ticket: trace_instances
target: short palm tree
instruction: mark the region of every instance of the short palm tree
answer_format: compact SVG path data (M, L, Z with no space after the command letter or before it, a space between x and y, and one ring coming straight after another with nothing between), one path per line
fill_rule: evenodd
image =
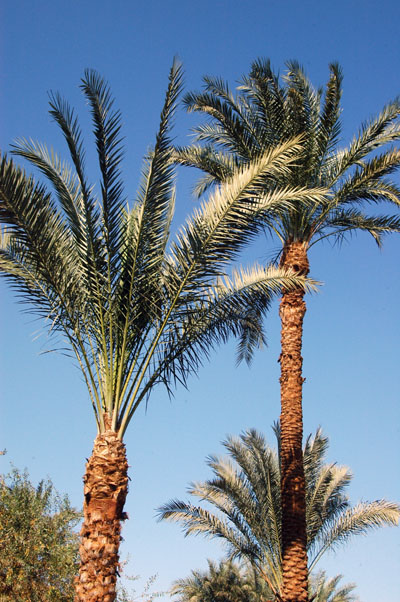
M178 580L172 585L171 594L177 596L179 602L272 602L275 596L268 585L255 573L249 565L239 566L230 560L221 561L217 564L208 559L208 569L204 571L193 570L190 577ZM311 599L315 602L355 602L356 599L352 593L356 584L338 585L343 576L339 575L333 578L327 578L324 572L320 572L311 578L309 589Z
M280 483L281 477L281 452L277 453L267 445L264 437L255 430L249 430L238 438L230 437L223 443L231 459L210 457L207 462L215 475L212 479L192 484L188 492L217 510L215 515L205 507L174 500L159 509L159 518L179 522L186 534L203 534L208 537L222 538L227 545L229 559L238 558L247 562L267 584L277 600L282 600L284 584L282 567L283 561L282 520ZM365 533L376 527L399 524L400 505L383 500L359 503L352 508L344 491L352 476L347 467L324 463L328 440L319 429L314 437L308 437L304 449L304 461L306 488L307 548L309 559L309 570L312 571L323 554L348 540L352 536ZM279 428L274 427L279 446Z
M204 571L193 570L190 577L175 581L171 590L171 594L178 597L179 602L258 602L261 600L264 602L268 599L263 597L264 592L260 583L251 572L244 570L232 561L222 561L217 564L208 559L208 569Z
M364 205L381 202L399 204L400 190L386 177L400 166L400 151L393 147L376 154L382 148L400 138L399 120L400 101L388 104L376 118L364 124L347 148L339 149L342 78L341 71L337 64L330 65L330 77L325 92L315 89L297 62L288 63L288 70L282 81L273 71L268 61L259 60L253 63L249 76L243 77L235 97L222 79L206 77L204 92L187 94L185 102L189 111L197 111L207 116L209 120L194 129L197 144L176 150L176 162L202 169L206 174L196 186L199 195L214 183L225 181L240 166L246 165L270 149L295 136L302 136L303 154L283 180L265 177L265 190L274 190L274 186L326 187L330 193L318 204L305 206L301 201L280 213L269 214L264 223L266 230L280 241L280 265L304 275L309 273L309 248L328 237L339 241L356 231L368 231L380 245L383 234L399 230L400 222L398 216L364 212ZM283 598L285 602L305 602L307 598L307 572L304 475L302 463L302 345L303 321L306 310L304 291L300 289L283 294L280 307L281 329L281 378L282 513L283 567L285 588Z
M79 364L90 394L98 430L84 479L84 520L81 532L80 575L76 583L76 602L110 602L114 601L121 525L128 481L124 434L138 407L156 385L162 382L170 393L176 382L184 382L212 347L232 334L239 338L239 356L247 359L263 339L262 321L269 302L282 287L309 286L304 279L281 269L256 267L236 272L232 278L225 277L227 265L258 230L255 214L290 204L299 193L314 203L324 193L284 189L266 195L261 188L254 202L243 201L250 187L255 192L264 173L284 173L299 152L297 141L285 143L244 168L239 168L229 183L223 184L181 229L172 243L169 239L175 201L169 130L181 84L181 67L173 65L155 146L146 163L136 201L130 207L124 199L121 175L121 120L107 85L95 71L87 70L80 86L91 110L100 171L99 196L87 179L82 134L75 113L59 94L50 95L50 113L63 132L70 153L72 168L42 144L20 139L13 152L27 160L44 175L51 188L37 183L5 156L0 159L0 220L3 225L0 243L0 273L6 277L24 302L45 320L52 335L59 336L58 345L70 349Z
M352 593L355 588L355 584L351 583L344 585L338 585L343 575L338 575L332 578L327 578L325 572L323 571L311 576L310 591L310 599L314 602L356 602L357 598Z

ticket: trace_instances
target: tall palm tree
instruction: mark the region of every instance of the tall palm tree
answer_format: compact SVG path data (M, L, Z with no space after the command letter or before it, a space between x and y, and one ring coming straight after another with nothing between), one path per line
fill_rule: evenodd
M238 558L247 562L267 584L277 600L282 600L284 587L281 495L280 484L282 467L279 428L275 427L279 454L267 445L264 437L255 430L249 430L238 438L230 437L223 443L231 459L210 456L207 462L214 474L212 479L192 484L188 492L218 510L216 515L202 506L175 500L164 505L159 511L160 518L180 523L186 535L201 533L208 537L221 538L228 545L228 559ZM315 436L307 438L304 449L304 462L306 489L307 545L310 572L314 569L323 554L348 540L352 536L365 533L376 527L399 524L400 505L383 500L359 503L352 508L344 491L353 477L347 467L324 463L328 440L319 429Z
M121 525L128 481L124 434L138 407L159 382L171 392L176 382L184 382L212 347L233 335L239 337L239 357L247 359L263 339L262 319L270 300L282 287L309 286L304 279L288 271L257 267L237 271L232 278L225 277L227 265L257 232L256 215L289 204L300 194L314 203L325 193L284 189L266 195L261 188L254 203L243 201L249 188L257 191L262 174L284 173L300 151L297 141L287 142L237 171L228 183L223 184L180 230L173 242L169 238L175 200L169 131L181 83L181 67L173 64L155 146L146 163L136 201L130 208L124 199L121 175L121 116L114 106L109 87L95 71L87 70L80 86L91 110L100 171L99 197L87 179L82 134L74 111L58 93L50 96L50 113L60 127L69 149L72 168L42 144L21 139L14 147L14 154L27 160L44 175L51 188L38 183L6 157L0 158L0 220L3 224L0 245L0 273L6 277L24 302L45 320L51 334L59 337L59 345L70 349L79 364L90 394L98 431L84 477L84 520L81 532L80 575L76 583L76 602L110 602L114 601Z
M400 151L395 148L386 149L379 155L375 152L399 139L400 131L398 120L400 105L399 101L388 104L376 118L363 125L346 149L339 149L342 75L338 65L330 64L330 76L325 93L314 88L297 62L287 63L288 70L282 80L274 73L268 61L259 60L253 63L249 76L243 77L235 97L222 79L206 77L204 92L187 94L185 101L189 111L197 111L209 117L208 121L194 129L198 144L184 148L178 148L175 157L177 162L202 169L207 173L196 186L197 193L201 194L215 182L226 181L238 166L244 166L270 149L295 136L302 136L303 154L284 180L265 177L264 182L266 191L282 185L305 187L324 186L331 192L319 204L304 206L301 201L279 214L269 214L264 223L266 230L280 241L280 266L293 269L297 274L309 274L309 249L321 240L331 237L339 241L354 231L368 231L379 245L384 233L398 231L400 224L399 216L367 214L362 206L369 203L387 202L399 205L400 189L386 178L400 165ZM302 463L302 349L303 321L306 310L304 291L300 289L283 293L280 306L281 330L281 382L282 520L284 588L283 598L285 602L305 602L307 598L307 572L304 475Z

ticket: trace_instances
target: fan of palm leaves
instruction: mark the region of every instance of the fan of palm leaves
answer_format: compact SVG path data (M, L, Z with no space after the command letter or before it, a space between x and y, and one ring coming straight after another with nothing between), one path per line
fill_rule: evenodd
M213 478L205 481L193 483L187 491L204 503L198 506L174 499L159 509L159 518L180 523L185 534L202 534L208 537L221 538L227 545L229 559L245 559L267 583L275 593L279 593L282 581L281 518L280 489L280 466L279 455L268 446L263 435L255 430L248 430L239 437L228 437L223 443L229 457L210 456L207 461L214 474ZM306 482L307 526L307 543L310 572L323 554L348 540L355 535L364 534L376 527L399 524L400 507L397 503L381 500L360 503L353 507L344 493L353 476L347 467L324 463L329 441L318 428L314 437L308 436L304 449L304 463ZM279 444L279 427L275 425L274 430Z
M300 151L299 140L290 140L258 157L255 161L237 169L183 225L171 242L170 234L175 198L170 129L182 80L182 68L174 62L155 146L146 160L138 193L132 207L125 200L121 170L122 149L121 116L116 108L108 86L95 71L87 70L80 86L91 110L100 173L99 196L87 178L83 137L75 112L59 94L50 94L50 113L61 129L69 150L71 163L67 163L43 144L29 140L18 140L14 146L13 154L26 160L45 176L47 184L38 183L5 155L0 160L0 220L4 226L0 242L0 273L7 278L22 301L45 320L51 333L61 335L60 346L70 348L77 359L88 388L100 433L110 426L122 437L137 408L157 383L163 383L170 393L176 381L186 383L187 375L196 369L212 347L234 334L239 340L239 358L249 360L254 348L263 342L263 317L273 296L295 284L309 288L314 286L291 273L258 266L236 271L231 278L226 275L228 265L258 230L256 216L290 206L298 195L311 204L325 196L325 189L306 191L285 186L268 195L259 187L262 179L287 172ZM253 201L246 201L248 190L252 190Z

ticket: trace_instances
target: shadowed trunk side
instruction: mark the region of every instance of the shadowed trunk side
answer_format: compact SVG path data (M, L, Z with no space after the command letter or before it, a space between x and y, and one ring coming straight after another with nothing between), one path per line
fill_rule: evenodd
M87 464L84 479L84 520L81 532L80 556L81 560L79 575L76 579L75 586L75 602L114 602L116 594L116 584L119 565L119 552L121 521L127 518L123 511L128 489L128 467L125 446L114 431L108 430L96 437L92 455Z
M302 386L304 380L302 376L302 343L303 321L306 310L303 289L298 289L292 292L283 294L280 306L281 330L281 353L280 357L281 371L281 415L280 419L281 431L281 493L282 515L282 563L283 583L282 602L308 602L308 584L305 486L302 446L303 427L302 408ZM290 268L297 273L306 276L310 270L305 246L299 240L285 245L280 263L281 267Z

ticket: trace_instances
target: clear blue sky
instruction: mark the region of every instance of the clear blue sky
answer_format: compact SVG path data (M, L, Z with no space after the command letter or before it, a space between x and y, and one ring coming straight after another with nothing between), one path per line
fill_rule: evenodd
M344 71L343 145L362 124L399 93L400 3L393 1L320 1L216 0L199 3L152 0L147 2L90 0L16 1L3 3L0 16L1 58L1 148L6 150L18 135L42 140L64 151L62 139L47 113L47 90L60 90L77 108L87 124L85 106L77 87L85 67L94 67L108 79L124 116L126 191L132 199L138 184L142 157L154 140L169 70L174 54L184 62L187 89L200 88L203 74L220 75L233 85L257 57L270 57L275 68L283 71L285 60L295 58L303 64L316 86L327 82L329 61L339 61ZM304 373L307 379L304 392L305 435L321 426L331 439L330 460L352 467L355 477L349 493L353 502L382 498L400 500L399 459L400 406L399 401L399 237L388 239L382 252L366 237L358 237L339 248L315 247L311 256L312 275L325 283L320 293L308 299L304 347ZM155 523L155 508L173 497L184 498L188 482L209 476L203 459L209 454L223 452L219 442L229 433L236 434L248 427L257 427L273 439L270 426L279 414L278 359L279 351L279 323L276 303L268 319L269 348L258 353L250 370L245 366L235 367L233 344L220 349L189 383L189 390L178 389L172 403L162 389L155 390L146 413L141 409L126 436L132 482L127 507L131 519L124 528L123 554L131 557L130 571L144 578L158 572L158 588L165 589L176 579L206 565L206 557L221 558L221 545L198 538L183 538L178 526ZM20 468L27 467L34 482L49 474L61 492L68 492L74 505L81 506L84 464L91 451L95 430L90 404L77 369L64 356L39 353L51 345L44 336L36 339L41 324L21 312L6 287L1 282L1 333L0 368L1 418L0 447L9 450L0 469L6 472L10 461ZM400 549L398 529L391 528L355 541L320 563L332 575L339 573L358 584L357 592L362 602L395 602L400 597ZM178 216L180 220L194 206L190 194L191 175L182 172L178 184ZM178 113L175 133L184 142L195 117ZM262 239L252 252L263 261L271 252Z

